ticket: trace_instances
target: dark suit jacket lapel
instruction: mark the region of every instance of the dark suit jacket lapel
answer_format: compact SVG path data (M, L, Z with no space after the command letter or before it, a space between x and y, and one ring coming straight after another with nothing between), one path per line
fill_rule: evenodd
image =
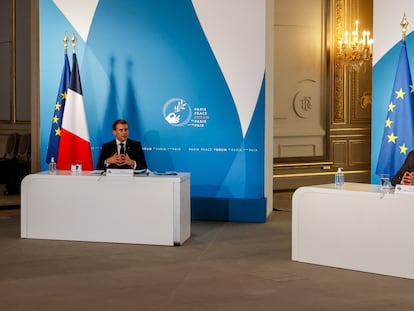
M132 147L131 145L131 141L128 139L127 138L126 145L126 153L131 154L131 152L130 152Z
M119 152L118 151L116 140L113 140L112 147L113 153L112 154Z

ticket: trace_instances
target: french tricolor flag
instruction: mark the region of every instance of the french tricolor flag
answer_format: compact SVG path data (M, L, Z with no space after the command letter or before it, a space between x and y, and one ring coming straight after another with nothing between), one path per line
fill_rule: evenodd
M83 97L78 65L77 60L76 53L73 53L72 71L70 80L62 123L62 129L58 153L57 168L61 170L70 170L72 164L81 164L83 170L93 170L93 164L91 148Z

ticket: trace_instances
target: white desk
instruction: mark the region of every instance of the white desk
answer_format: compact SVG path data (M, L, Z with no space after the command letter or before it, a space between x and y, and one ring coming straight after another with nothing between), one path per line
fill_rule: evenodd
M335 189L334 184L299 188L294 192L292 200L292 260L335 267L414 279L414 195L388 193L384 194L380 193L379 186L366 184L346 183L343 190Z
M104 242L161 245L181 245L188 239L191 233L190 190L190 173L165 176L143 175L124 177L113 177L94 175L89 172L84 172L80 175L74 175L69 171L58 171L57 175L51 175L46 172L28 175L23 179L21 187L21 237L25 238Z

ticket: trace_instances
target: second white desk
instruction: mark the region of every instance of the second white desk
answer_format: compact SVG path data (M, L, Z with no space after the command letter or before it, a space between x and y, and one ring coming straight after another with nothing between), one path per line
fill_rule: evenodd
M414 279L414 196L401 194L387 193L381 193L378 185L351 183L346 183L343 190L336 189L333 184L298 188L294 193L292 201L292 260L348 269Z

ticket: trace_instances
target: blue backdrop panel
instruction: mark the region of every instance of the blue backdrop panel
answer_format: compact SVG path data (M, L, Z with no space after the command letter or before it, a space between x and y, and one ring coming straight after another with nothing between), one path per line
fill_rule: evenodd
M208 219L251 221L264 221L266 214L264 191L264 87L261 88L247 134L243 135L237 109L225 78L200 24L191 1L185 0L128 0L120 1L100 0L95 11L86 43L78 34L77 51L94 162L96 164L102 143L113 138L111 127L113 121L121 117L129 120L130 138L141 140L150 170L175 170L191 173L191 190L193 215L202 215ZM45 156L51 122L50 118L59 81L62 55L60 48L65 31L70 37L75 28L51 0L40 0L41 121L41 149L42 169L46 169ZM224 206L224 212L212 206L209 213L205 213L205 198L210 203L216 199L217 206ZM234 203L222 204L222 200Z

